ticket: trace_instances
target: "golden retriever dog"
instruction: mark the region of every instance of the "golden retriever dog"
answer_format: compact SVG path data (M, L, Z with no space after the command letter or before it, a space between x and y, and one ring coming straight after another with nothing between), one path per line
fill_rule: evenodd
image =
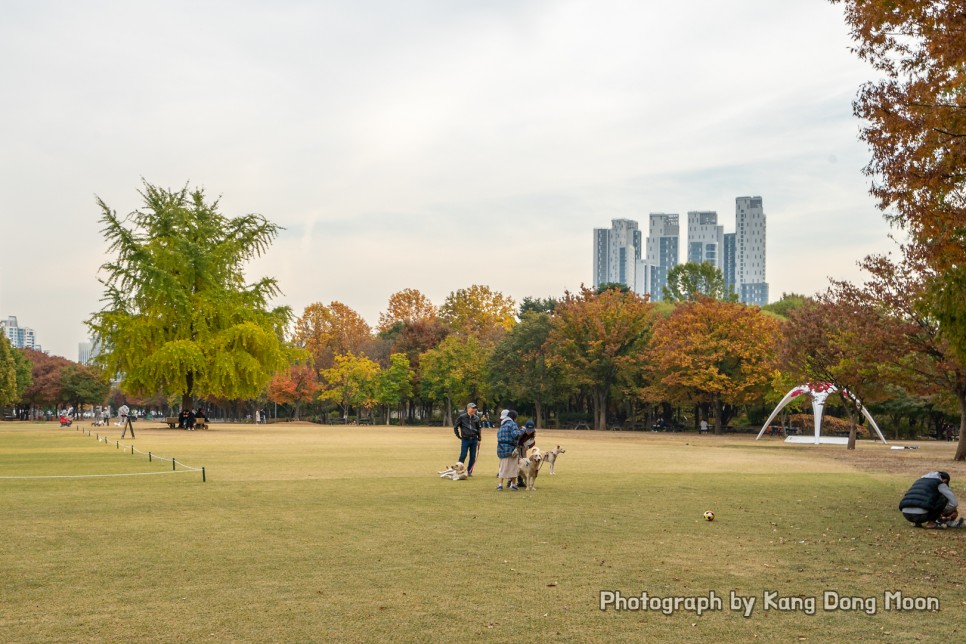
M546 452L543 456L543 460L548 463L550 468L549 472L550 476L555 474L554 465L555 467L555 462L558 456L566 452L567 451L558 445L556 449Z
M438 472L440 478L447 478L454 481L461 480L466 480L468 477L468 473L465 465L461 462L457 462L457 463L447 468L442 471Z
M535 490L535 481L543 462L543 456L538 448L535 447L528 451L528 458L520 459L519 463L520 469L520 474L523 478L526 489L530 491Z

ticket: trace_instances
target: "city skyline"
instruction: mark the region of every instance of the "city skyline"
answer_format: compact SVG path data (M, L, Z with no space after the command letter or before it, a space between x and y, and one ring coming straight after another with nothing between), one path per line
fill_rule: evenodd
M638 294L649 296L652 301L662 301L669 270L680 263L709 263L722 273L726 290L733 291L741 302L761 306L769 304L769 285L766 278L767 254L767 228L762 196L735 197L735 232L725 233L723 224L719 224L717 211L687 211L687 236L682 241L680 233L680 215L676 213L648 213L648 235L643 238L637 221L626 218L613 219L609 229L594 228L592 282L594 289L604 283L621 283ZM631 271L625 268L633 263L636 269ZM681 254L682 243L686 251Z
M178 0L159 6L108 0L93 6L42 1L11 4L0 27L1 81L11 100L1 104L4 246L0 259L0 316L17 315L51 353L73 358L89 334L83 322L102 305L98 269L108 259L95 194L122 215L139 207L141 178L166 188L204 186L228 217L257 212L284 228L274 245L245 272L251 278L274 276L296 316L313 302L343 301L374 325L392 292L415 287L439 304L454 290L483 283L514 298L558 296L592 282L586 261L588 229L619 217L643 219L640 204L655 212L680 213L683 235L688 210L728 212L735 194L763 194L769 214L768 253L782 260L767 267L772 300L787 290L811 294L826 288L828 277L857 280L862 256L891 250L890 227L876 208L861 168L870 160L850 105L859 87L875 73L854 56L840 6L803 0L764 5L754 0L723 4L706 0L655 8L623 0L520 1L464 4L427 0L416 3L190 3ZM755 37L734 38L735 29Z

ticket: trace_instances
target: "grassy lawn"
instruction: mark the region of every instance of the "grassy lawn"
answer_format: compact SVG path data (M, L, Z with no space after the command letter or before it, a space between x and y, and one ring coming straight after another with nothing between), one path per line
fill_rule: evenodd
M102 478L0 479L0 641L437 641L453 638L500 641L746 640L777 641L956 641L964 638L966 531L915 531L897 513L898 499L914 478L932 469L948 470L959 498L966 499L966 466L952 463L952 445L923 443L920 450L896 451L864 441L853 454L838 446L791 446L774 439L582 431L538 432L540 447L565 446L554 477L542 470L535 492L495 492L495 434L487 433L475 478L460 483L437 479L434 472L455 461L459 445L448 428L415 428L215 425L210 431L183 432L140 421L136 439L119 443L207 469L206 484L198 472ZM0 476L167 473L172 465L116 448L119 428L60 429L54 424L0 424ZM724 608L699 615L682 607L675 612L598 610L600 590L618 590L625 596L720 596ZM886 591L900 591L906 597L939 597L940 612L884 610ZM824 591L876 600L875 613L823 610ZM762 607L766 590L780 597L816 598L815 614ZM730 609L729 591L757 599L750 618ZM712 524L701 519L707 508L718 515Z

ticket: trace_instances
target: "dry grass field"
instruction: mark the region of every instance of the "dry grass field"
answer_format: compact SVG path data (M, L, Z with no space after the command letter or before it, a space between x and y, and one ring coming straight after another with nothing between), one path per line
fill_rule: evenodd
M787 445L775 439L644 433L540 431L537 442L543 449L565 446L554 477L542 471L533 492L495 492L495 434L487 433L475 477L462 483L438 479L434 472L455 461L459 445L449 428L330 427L307 425L214 425L210 431L184 432L140 421L136 440L119 440L120 429L4 422L0 429L0 642L442 641L456 638L467 641L957 641L964 637L966 531L915 531L897 513L898 498L915 477L935 468L951 471L953 490L966 498L966 466L951 462L952 444L921 443L921 449L897 451L867 441L851 454L841 446ZM602 590L659 599L644 610L599 610ZM895 594L939 603L939 610L896 610ZM831 610L824 602L826 591L863 599L846 610ZM207 470L171 473L171 463L129 452L128 446ZM700 615L687 600L671 606L672 597L712 597L723 600ZM730 605L730 593L756 600L748 617ZM709 508L718 516L709 524L701 516Z

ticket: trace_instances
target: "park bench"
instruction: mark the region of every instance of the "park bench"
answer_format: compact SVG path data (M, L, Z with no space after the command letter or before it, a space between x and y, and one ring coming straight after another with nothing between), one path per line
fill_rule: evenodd
M178 426L179 422L179 417L166 417L164 421L170 429L174 429Z

